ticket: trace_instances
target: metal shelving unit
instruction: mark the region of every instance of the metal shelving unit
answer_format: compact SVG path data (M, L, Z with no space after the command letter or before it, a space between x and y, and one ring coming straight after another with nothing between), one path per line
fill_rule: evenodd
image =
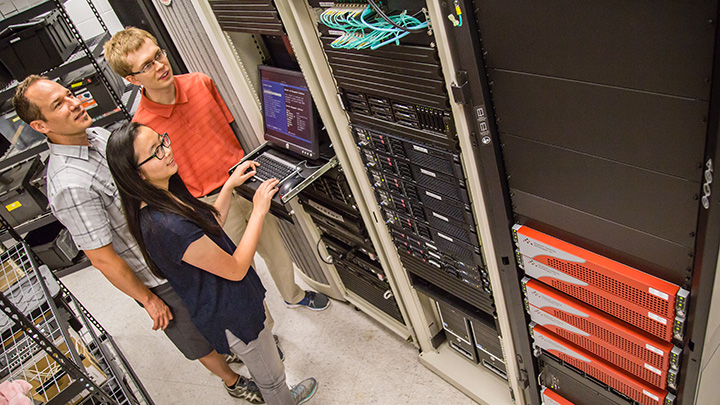
M0 342L0 379L23 379L33 385L32 396L34 400L49 404L152 404L153 402L113 339L56 277L44 266L39 266L32 252L20 237L4 220L0 219L0 230L5 231L17 239L17 243L0 254Z
M122 120L132 118L129 111L136 102L139 91L138 86L128 85L123 89L122 94L117 94L104 75L98 60L102 57L103 45L111 36L99 13L91 0L86 0L104 32L84 41L74 24L70 19L64 7L65 0L49 0L29 9L2 22L8 24L22 23L28 19L55 9L59 10L76 38L79 44L74 53L62 64L44 73L47 77L54 79L59 78L85 66L92 65L114 101L116 108L94 118L93 126L106 126ZM18 153L12 146L0 160L0 171L32 158L48 149L47 141L42 141ZM22 235L56 221L54 216L50 212L46 212L16 227L15 230ZM86 257L81 256L73 265L61 269L56 273L60 275L69 274L90 265ZM18 82L14 81L0 91L0 103L5 103L14 95ZM9 233L0 231L0 242L8 242L12 237Z

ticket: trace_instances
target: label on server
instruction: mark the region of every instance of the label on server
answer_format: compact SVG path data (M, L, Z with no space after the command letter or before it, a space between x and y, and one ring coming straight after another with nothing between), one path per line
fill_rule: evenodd
M427 191L424 193L428 196L436 199L442 201L442 197L436 194Z
M423 174L433 177L437 177L435 173L431 172L421 168L420 171Z
M428 149L415 145L413 145L413 149L417 151L419 151L427 154L428 153L429 153Z
M645 362L644 367L652 372L658 374L656 375L660 375L662 374L661 370L658 369L646 363Z
M448 218L437 213L433 211L432 213L434 217L438 218L444 221L449 223L449 219Z
M668 294L650 287L649 289L649 293L658 297L665 300L669 300L669 296Z
M654 320L663 324L663 325L667 325L667 321L666 319L655 314L651 312L648 312L648 317Z
M6 210L8 211L12 211L17 208L22 207L22 204L18 201L16 201L12 203L5 206Z
M661 356L664 356L664 351L653 346L649 344L646 344L646 349L651 351Z
M435 258L439 260L442 260L442 257L432 252L428 251L427 254L430 256Z
M651 393L646 390L643 390L644 395L645 395L651 398L655 401L659 401L659 397Z

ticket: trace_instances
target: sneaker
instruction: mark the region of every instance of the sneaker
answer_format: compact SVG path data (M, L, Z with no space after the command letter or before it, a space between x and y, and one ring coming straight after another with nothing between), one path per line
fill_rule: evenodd
M232 354L225 354L224 357L227 363L230 364L234 363L238 364L242 364L243 362L241 358L234 353L230 353Z
M243 364L243 362L241 358L237 355L234 353L230 353L232 354L227 354L223 356L228 364L236 363L234 364ZM279 343L279 339L277 335L273 335L274 340L277 346L278 352L282 362L284 362L284 354L280 347Z
M312 377L302 381L291 389L291 394L297 405L302 404L306 402L312 398L316 392L317 388L317 381Z
M320 311L325 309L329 307L330 303L329 298L323 294L318 292L310 291L306 291L303 299L298 303L294 304L286 303L289 308L294 308L302 306L307 308L311 310Z
M279 344L279 339L277 335L273 335L274 340L277 347L278 353L281 360L282 361L284 362L285 358L284 354Z
M238 380L233 387L228 387L227 385L223 384L230 396L237 398L243 399L252 404L265 404L261 393L255 382L243 376L239 376Z

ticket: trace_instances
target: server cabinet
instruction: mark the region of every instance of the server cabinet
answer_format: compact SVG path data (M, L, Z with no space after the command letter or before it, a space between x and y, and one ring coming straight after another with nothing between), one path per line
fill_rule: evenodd
M718 239L711 187L717 135L717 65L712 57L717 53L717 1L681 4L672 2L587 2L575 5L560 1L523 2L519 4L495 1L448 2L443 14L453 13L456 4L462 10L466 25L449 27L451 52L467 80L458 80L458 101L469 106L468 123L473 127L483 185L494 202L487 206L499 267L503 268L505 295L527 303L524 309L507 301L521 368L529 375L526 397L531 403L539 403L537 381L547 388L568 388L566 398L583 403L595 395L613 403L695 403L718 252ZM548 294L567 293L602 316L620 323L609 331L652 331L650 325L628 318L627 309L657 299L667 310L661 317L656 307L638 312L664 330L655 335L666 349L656 351L678 363L654 367L644 361L630 373L611 362L628 362L632 355L615 357L590 344L593 334L578 338L569 334L572 327L549 318L537 306L537 289L518 295L518 277L526 275L551 289ZM668 294L647 285L636 291L651 294L645 302L640 294L620 299L640 279L669 286ZM594 361L575 363L569 359L584 350L547 330L548 325L590 350L585 357ZM570 245L544 244L522 230L535 230ZM591 252L610 266L599 269L582 252ZM653 380L646 393L624 382ZM616 264L628 267L629 280L610 269ZM523 329L529 320L544 322L545 327L532 323L530 340ZM605 289L601 296L589 292L595 288ZM528 355L531 346L540 361ZM507 225L516 229L508 234Z

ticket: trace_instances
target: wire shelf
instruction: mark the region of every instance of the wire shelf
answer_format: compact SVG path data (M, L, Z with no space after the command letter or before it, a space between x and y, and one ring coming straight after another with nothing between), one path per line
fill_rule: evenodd
M53 274L44 266L37 267L25 242L20 242L0 253L0 291L4 312L0 312L0 377L4 380L24 379L34 386L30 393L34 400L49 404L97 404L101 403L124 404L153 404L151 400L117 346L109 335Z

